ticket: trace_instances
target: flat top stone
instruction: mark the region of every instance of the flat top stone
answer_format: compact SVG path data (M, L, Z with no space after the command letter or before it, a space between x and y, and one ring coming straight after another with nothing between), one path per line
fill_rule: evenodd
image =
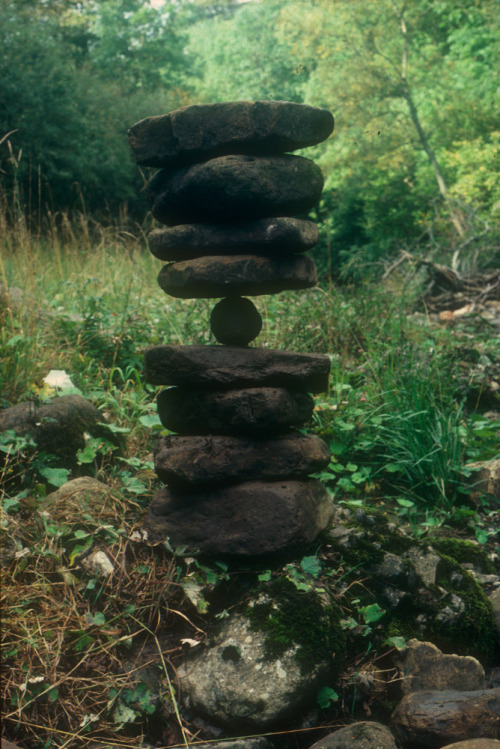
M333 132L334 118L328 110L285 101L236 101L184 107L164 115L152 116L139 121L128 130L128 138L138 164L145 166L164 167L200 161L227 154L262 154L281 153L316 144L326 139Z
M330 359L324 354L308 354L262 348L226 346L187 346L161 345L147 349L145 353L146 379L149 383L159 385L195 385L218 388L266 386L285 387L303 391L317 393L327 389L330 366Z

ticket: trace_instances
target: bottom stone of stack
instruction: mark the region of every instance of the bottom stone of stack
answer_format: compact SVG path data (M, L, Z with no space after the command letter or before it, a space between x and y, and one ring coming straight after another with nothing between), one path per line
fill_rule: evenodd
M144 527L152 539L167 538L172 548L181 546L213 555L224 554L248 557L287 552L312 542L329 523L333 509L332 500L321 482L313 478L302 481L286 481L274 482L250 481L230 487L186 493L178 493L168 488L162 488L152 502Z

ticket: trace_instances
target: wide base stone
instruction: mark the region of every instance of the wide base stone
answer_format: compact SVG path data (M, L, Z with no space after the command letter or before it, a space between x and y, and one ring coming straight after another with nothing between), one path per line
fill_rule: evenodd
M302 481L283 481L271 483L252 481L221 489L192 492L188 494L175 492L167 488L162 489L153 500L144 527L153 537L167 537L172 548L180 546L214 555L223 554L250 557L282 553L312 542L328 524L332 514L332 500L322 483L313 479Z
M268 349L225 346L187 346L161 345L147 349L145 353L146 381L155 385L188 385L212 388L233 388L266 386L281 387L315 393L323 392L327 389L330 366L330 359L324 354L310 354Z
M230 294L252 296L277 293L286 290L297 290L313 287L317 282L316 266L311 258L299 255L285 259L281 259L251 255L239 255L234 257L220 256L205 257L165 265L158 275L158 282L163 291L172 296L179 298L220 298Z
M311 221L288 217L273 217L243 223L218 225L210 224L190 224L154 230L148 235L149 248L154 256L165 261L180 261L210 255L227 255L253 253L261 255L288 255L309 250L317 243L319 236L318 226Z
M154 449L155 470L160 480L172 487L185 488L218 486L250 480L256 478L268 481L306 477L323 469L329 463L330 453L326 444L316 435L303 435L297 432L277 438L270 439L215 435L199 436L169 436L157 440Z
M168 225L210 222L230 223L274 216L293 216L310 210L320 199L324 181L320 168L313 162L302 157L289 155L268 157L236 156L231 155L216 158L204 163L178 169L158 172L148 183L147 194L153 216L159 221Z
M267 387L236 389L221 391L204 391L197 388L181 387L173 387L162 391L157 397L157 407L160 420L165 428L183 434L262 434L269 435L306 422L311 418L315 402L308 394L275 387Z
M184 107L164 115L148 117L134 124L128 132L129 141L135 155L137 163L144 166L169 167L177 163L203 161L218 155L234 153L280 153L306 147L320 142L329 136L334 126L334 119L329 111L301 104L282 101L237 101Z

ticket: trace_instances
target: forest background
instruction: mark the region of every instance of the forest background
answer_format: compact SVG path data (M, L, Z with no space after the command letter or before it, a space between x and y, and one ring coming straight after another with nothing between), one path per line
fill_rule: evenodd
M336 117L335 136L305 154L319 162L327 180L322 202L312 216L322 226L321 270L337 276L360 257L366 270L404 248L447 255L456 267L490 266L497 261L500 212L499 146L500 138L498 61L500 57L500 3L496 0L349 0L249 0L105 0L81 2L74 0L0 0L0 179L3 207L10 223L25 219L40 232L48 214L80 211L113 223L127 215L142 223L147 213L143 188L147 174L136 169L125 133L137 119L191 104L238 99L283 99L328 108Z

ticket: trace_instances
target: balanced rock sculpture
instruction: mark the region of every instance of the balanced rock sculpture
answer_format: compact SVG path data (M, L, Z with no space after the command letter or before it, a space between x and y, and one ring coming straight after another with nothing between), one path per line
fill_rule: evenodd
M149 383L168 387L158 395L158 410L163 426L176 433L158 440L155 451L155 471L165 484L150 506L148 527L167 536L172 546L182 546L207 552L251 556L283 552L312 541L331 519L331 499L322 484L311 476L329 463L329 450L319 438L295 430L312 416L313 401L309 393L323 392L328 385L329 361L327 356L248 347L261 331L262 319L253 302L245 297L313 287L317 281L314 260L303 254L317 243L318 231L313 222L293 217L311 209L319 199L323 185L322 172L312 161L286 152L321 142L333 131L333 116L326 110L288 102L268 101L260 102L234 102L186 107L165 115L146 118L129 129L129 140L139 165L161 168L149 182L147 193L154 217L167 227L153 230L148 238L152 254L167 263L159 273L159 284L167 294L180 298L220 298L211 314L211 330L219 346L159 345L146 351L146 378Z

